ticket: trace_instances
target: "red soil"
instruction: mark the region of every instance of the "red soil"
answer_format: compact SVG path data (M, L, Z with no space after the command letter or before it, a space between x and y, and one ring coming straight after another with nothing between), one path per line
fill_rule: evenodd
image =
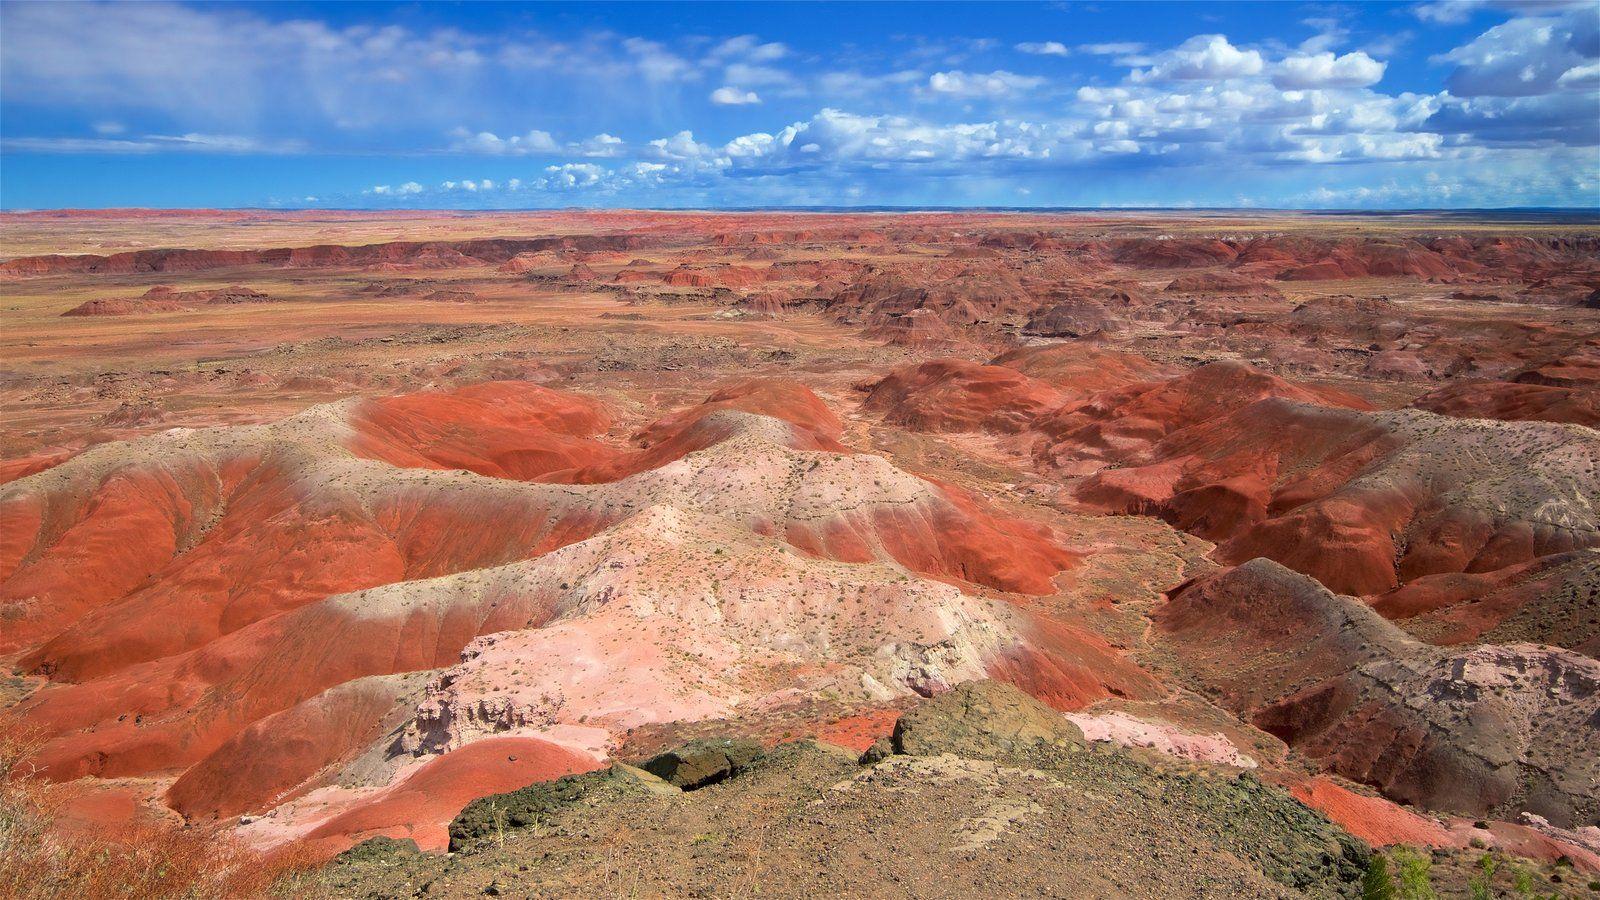
M1066 342L1026 347L1008 352L991 360L990 365L1013 368L1031 377L1048 383L1077 400L1107 390L1172 374L1169 368L1134 354L1100 348L1075 342Z
M1375 846L1409 845L1429 847L1448 847L1456 846L1451 834L1434 820L1425 818L1390 801L1353 792L1326 777L1318 776L1292 786L1291 792L1295 799L1320 812L1355 836Z
M407 696L406 681L381 678L364 678L345 682L287 710L264 717L238 733L197 764L187 769L165 794L168 805L190 819L216 819L269 809L313 781L314 777L366 749L402 720L409 718L410 709L402 702Z
M816 735L818 740L849 748L858 752L864 752L878 740L890 736L901 714L899 709L887 708L842 718L822 724L817 730Z
M1010 683L1057 709L1068 712L1080 710L1098 701L1112 697L1149 701L1162 695L1164 689L1157 681L1127 660L1103 638L1077 626L1031 612L1028 641L1010 654L992 663L987 674L991 678Z
M885 421L923 431L986 431L1012 434L1028 429L1036 418L1059 407L1066 401L1067 396L1047 383L1033 379L1012 368L947 359L901 368L871 386L863 408L883 415Z
M336 245L250 250L207 250L171 249L130 251L103 256L90 254L21 257L0 263L0 276L23 277L72 273L127 274L154 272L190 272L255 265L303 268L400 266L421 268L503 263L522 253L549 250L633 250L644 246L647 240L631 233L611 235L575 235L515 240L497 239L433 242L394 242L355 246Z
M489 477L536 480L553 472L585 466L615 456L616 450L591 439L611 428L611 417L597 401L521 382L492 382L461 388L449 393L425 392L363 401L349 416L357 434L350 448L359 456L403 467L469 470Z
M1281 298L1282 294L1275 286L1256 278L1223 272L1208 272L1180 276L1168 284L1164 291L1171 293L1226 295L1236 297Z
M697 267L687 266L680 266L662 276L663 283L676 286L709 287L726 287L741 288L759 285L768 280L762 271L748 267L730 266Z
M175 808L197 815L225 815L269 805L354 750L386 720L389 687L352 680L445 667L478 635L541 625L555 613L548 597L486 595L458 605L368 606L349 591L524 560L591 536L628 512L614 501L592 505L573 490L406 469L460 468L502 478L598 484L663 466L737 435L738 416L765 415L788 424L787 446L844 455L839 419L811 392L794 382L756 379L738 383L642 431L644 450L620 451L589 438L610 422L595 402L519 381L356 402L264 430L160 436L150 445L108 446L6 487L2 596L29 610L4 636L26 669L48 674L53 682L4 715L49 738L37 761L52 778L180 775L169 797ZM1013 590L1049 593L1053 576L1076 562L1044 528L1000 516L962 491L918 481L927 500L848 510L820 518L754 521L811 554L850 561L891 558L916 571ZM1105 658L1072 677L1074 696L1092 696L1091 675L1117 662Z
M1036 455L1042 464L1082 470L1085 462L1136 462L1160 440L1189 427L1219 418L1267 397L1349 408L1371 408L1366 402L1337 390L1294 384L1237 362L1214 362L1170 380L1146 382L1097 395L1087 403L1063 409L1038 421L1035 427L1046 436Z
M438 852L448 849L448 824L471 800L568 775L600 769L600 760L535 738L487 738L429 761L405 779L362 804L321 824L306 837L312 851L330 857L368 838L379 836L414 840L421 850Z
M1510 382L1484 382L1464 381L1447 385L1420 397L1411 404L1413 408L1464 418L1491 418L1512 421L1539 421L1566 422L1600 429L1600 387L1568 387Z

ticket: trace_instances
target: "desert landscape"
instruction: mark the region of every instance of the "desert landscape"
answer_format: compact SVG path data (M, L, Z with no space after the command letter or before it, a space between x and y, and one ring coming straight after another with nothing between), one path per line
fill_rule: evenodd
M1592 217L1509 213L416 211L104 210L3 213L0 474L0 713L13 848L56 848L12 864L8 883L98 895L59 861L117 846L170 847L183 863L140 868L133 896L165 896L172 872L192 872L199 895L410 896L1370 896L1374 868L1427 871L1439 896L1597 896L1600 876L1600 234Z

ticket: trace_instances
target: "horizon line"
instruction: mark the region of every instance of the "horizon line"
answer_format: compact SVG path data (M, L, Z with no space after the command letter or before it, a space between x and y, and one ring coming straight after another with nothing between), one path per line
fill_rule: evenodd
M346 213L445 213L470 214L521 213L612 213L633 212L666 213L819 212L860 212L1137 213L1284 213L1330 215L1465 214L1470 213L1553 213L1600 217L1600 204L1585 206L1382 207L1198 206L1029 206L1007 205L778 204L733 206L497 207L365 207L279 206L126 206L0 207L0 215L16 215L62 213L151 213L222 212L298 213L311 212Z

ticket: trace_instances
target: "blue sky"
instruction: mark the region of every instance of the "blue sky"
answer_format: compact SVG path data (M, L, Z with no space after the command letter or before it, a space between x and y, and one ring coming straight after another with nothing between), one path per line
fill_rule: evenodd
M698 4L330 4L0 3L0 202L7 208L138 206L447 207L882 205L1383 207L1600 206L1600 4L1592 0L1431 0L1415 3Z

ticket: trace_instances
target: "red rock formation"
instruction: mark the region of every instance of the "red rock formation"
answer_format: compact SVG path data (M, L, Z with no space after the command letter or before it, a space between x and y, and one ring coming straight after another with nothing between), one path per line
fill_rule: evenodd
M964 344L965 340L933 310L916 309L903 314L889 315L864 330L865 334L874 340L880 340L892 345L929 350L949 350Z
M936 315L947 325L973 325L1015 318L1023 322L1039 304L1016 278L1003 274L965 273L931 284L912 280L900 274L884 273L864 277L832 299L828 307L830 312L846 321L858 321L880 326L895 318L922 311Z
M409 468L463 469L490 477L534 481L559 471L580 467L615 455L611 447L591 440L611 427L611 417L597 401L522 382L492 382L460 388L451 392L425 392L361 401L348 413L355 434L348 446L359 456Z
M1043 297L1023 328L1025 333L1051 337L1084 337L1123 330L1130 319L1136 316L1135 310L1150 304L1150 298L1138 287L1085 284L1054 288Z
M456 664L476 637L510 630L537 632L590 594L567 589L573 580L559 568L536 589L514 576L557 550L617 526L610 540L658 540L650 510L690 507L705 521L741 534L767 534L750 552L764 558L775 545L805 568L820 559L877 565L885 586L905 583L904 569L1003 589L1049 592L1052 578L1075 559L1043 528L1004 518L960 491L895 471L883 458L852 454L838 442L842 424L815 395L790 381L744 381L640 432L646 447L628 452L593 440L610 423L594 402L525 383L494 384L324 406L270 426L176 432L103 446L12 482L1 491L0 595L27 613L7 626L7 649L23 652L23 667L49 675L52 682L3 715L47 738L37 761L53 777L178 776L168 797L177 809L202 817L262 810L321 784L330 772L369 749L411 697L406 683L387 678ZM1083 635L1031 638L1042 626L1010 625L1012 648L972 646L975 659L1001 658L1013 676L1080 702L1149 685L1109 650ZM343 839L389 826L370 817L395 814L412 826L455 810L416 810L406 780L317 835ZM681 530L686 540L705 541L712 524Z
M1568 387L1510 382L1461 381L1442 387L1418 398L1410 405L1414 408L1462 418L1490 418L1511 421L1541 421L1573 423L1600 429L1600 389L1592 387Z
M1230 263L1238 257L1238 250L1233 246L1220 240L1201 238L1173 238L1169 239L1137 239L1121 242L1114 246L1113 253L1118 262L1132 267L1157 269L1172 268L1194 268Z
M1336 590L1361 595L1381 594L1411 580L1447 573L1485 573L1600 544L1600 532L1576 499L1600 489L1590 463L1600 447L1576 426L1449 419L1418 412L1371 413L1364 402L1328 389L1299 387L1236 364L1211 364L1180 378L1113 391L1040 419L1034 427L1045 436L1036 450L1040 464L1066 472L1092 475L1072 487L1077 499L1101 511L1160 515L1180 527L1219 542L1218 557L1234 563L1262 555L1314 576Z
M1422 576L1372 599L1374 609L1432 643L1450 646L1482 640L1527 641L1562 646L1600 658L1600 622L1593 613L1600 604L1600 554L1591 549L1545 555L1532 561L1488 572L1456 572Z
M1108 461L1133 463L1165 436L1235 411L1265 397L1352 408L1369 408L1368 404L1340 391L1323 388L1295 385L1236 361L1213 362L1174 379L1136 384L1097 396L1084 405L1063 409L1040 420L1035 427L1046 436L1037 453L1040 463L1067 471L1091 471Z
M1068 396L1050 385L1027 376L1012 368L947 359L901 368L870 387L863 407L884 416L885 421L923 431L988 431L1000 433L1016 433L1029 429L1036 418L1064 405Z
M220 819L270 809L296 793L317 786L317 776L336 770L409 719L422 686L422 675L374 676L346 681L279 713L269 714L240 731L179 777L165 794L168 805L189 819Z
M433 758L376 796L318 826L305 837L312 851L329 857L373 836L414 840L420 849L439 853L449 848L448 824L473 799L520 788L533 783L601 768L600 759L532 737L508 737L484 740L443 756Z
M168 286L156 286L149 289L140 297L130 298L89 300L61 314L64 316L106 316L129 315L180 310L204 304L228 304L268 302L271 298L259 291L237 285L222 289L180 292Z
M1403 845L1430 847L1449 847L1455 845L1449 832L1437 822L1383 799L1356 793L1323 776L1316 776L1293 786L1291 793L1299 801L1325 815L1355 836L1376 847Z
M1132 353L1104 349L1080 342L1064 342L1025 347L1010 351L991 360L990 365L1009 367L1050 384L1069 395L1074 402L1100 392L1173 374L1173 369Z
M106 256L87 254L71 256L58 255L21 257L0 263L0 276L23 277L68 273L130 274L152 272L188 272L256 265L310 268L331 267L365 267L386 265L426 267L503 263L521 253L566 249L589 250L632 250L645 246L647 239L633 234L602 234L523 239L487 239L440 242L396 242L354 246L331 245L253 250L206 250L172 249L130 251Z
M714 266L704 267L680 266L663 275L663 283L676 286L707 287L724 287L741 288L754 286L764 283L767 277L759 270L747 267L731 266Z
M1178 276L1164 290L1169 293L1178 293L1212 295L1225 295L1235 297L1282 298L1281 292L1269 283L1247 276L1223 272L1206 272Z
M1179 588L1155 617L1160 639L1229 707L1342 776L1378 787L1390 799L1471 815L1528 808L1562 825L1594 816L1600 771L1590 751L1600 724L1600 662L1574 653L1529 644L1491 645L1456 654L1418 643L1354 598L1337 597L1316 582L1260 558Z

